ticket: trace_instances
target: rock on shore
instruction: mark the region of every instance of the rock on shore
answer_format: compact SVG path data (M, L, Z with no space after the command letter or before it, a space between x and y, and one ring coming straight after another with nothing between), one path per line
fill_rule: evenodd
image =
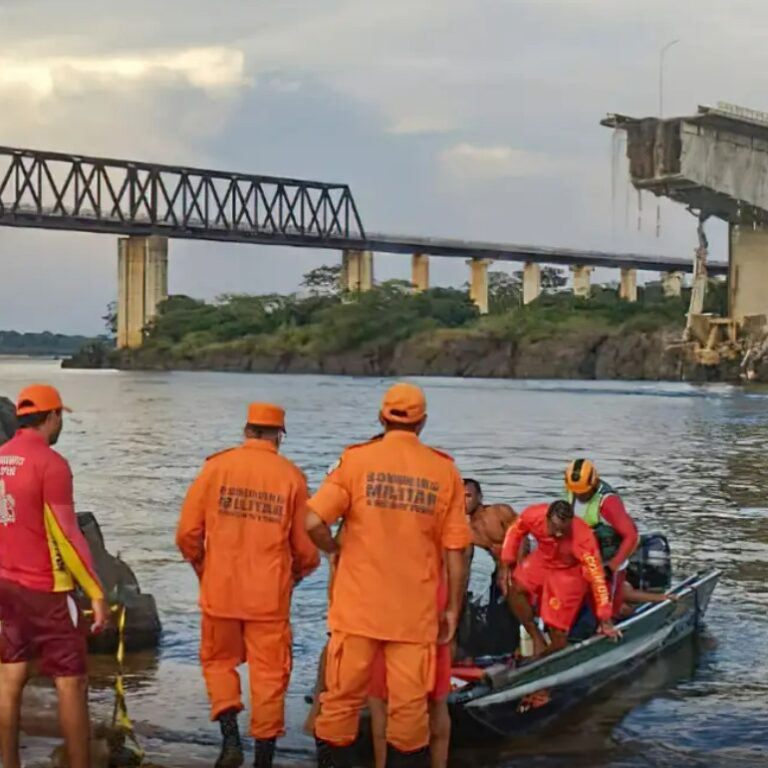
M0 397L0 444L11 438L14 434L16 430L16 426L15 407L12 401L4 397Z

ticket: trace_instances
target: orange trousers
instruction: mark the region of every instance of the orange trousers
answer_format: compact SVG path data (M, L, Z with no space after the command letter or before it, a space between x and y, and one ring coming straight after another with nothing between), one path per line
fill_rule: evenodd
M358 732L360 711L366 702L375 659L379 648L383 649L388 687L387 742L400 751L411 752L427 746L430 738L428 696L434 684L436 644L389 642L333 631L328 646L326 664L326 690L320 695L320 710L315 723L315 736L334 746L346 746L354 742Z
M245 621L215 617L203 614L202 621L200 658L211 707L211 719L215 720L221 713L229 709L243 710L240 680L237 668L247 662L249 669L251 712L250 733L256 739L270 739L284 735L284 702L291 671L291 630L288 621Z

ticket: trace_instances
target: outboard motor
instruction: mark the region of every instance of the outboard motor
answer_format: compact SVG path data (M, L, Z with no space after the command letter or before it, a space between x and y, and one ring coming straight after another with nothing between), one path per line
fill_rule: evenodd
M631 557L627 572L628 581L634 588L644 591L663 593L670 588L672 576L671 551L666 537L659 533L641 534L637 549Z

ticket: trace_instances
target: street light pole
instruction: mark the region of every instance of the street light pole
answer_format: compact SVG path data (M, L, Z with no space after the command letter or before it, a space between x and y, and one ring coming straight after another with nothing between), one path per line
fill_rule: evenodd
M659 63L659 87L658 91L659 103L659 118L663 118L663 85L664 63L665 56L668 49L677 44L680 40L675 39L663 46L660 52Z

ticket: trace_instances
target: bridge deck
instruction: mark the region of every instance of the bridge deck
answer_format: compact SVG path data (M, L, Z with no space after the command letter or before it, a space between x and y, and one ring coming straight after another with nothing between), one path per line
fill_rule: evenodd
M121 235L158 235L177 238L343 250L355 249L404 254L418 253L436 256L550 264L634 268L642 270L692 272L692 259L686 258L420 237L394 236L366 233L348 185L208 170L0 147L0 226L52 229ZM720 263L708 266L711 275L727 274L727 265Z

